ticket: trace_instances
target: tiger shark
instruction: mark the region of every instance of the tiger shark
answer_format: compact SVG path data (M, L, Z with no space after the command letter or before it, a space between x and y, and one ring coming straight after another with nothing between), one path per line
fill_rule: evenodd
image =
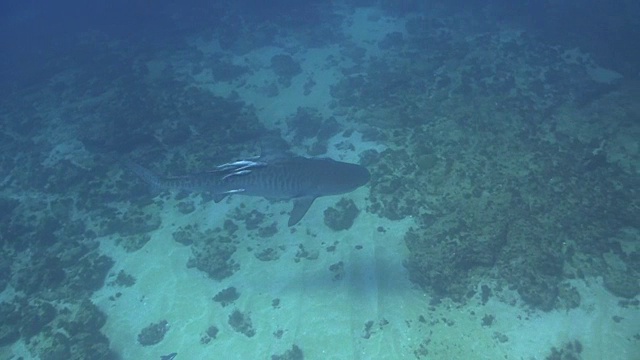
M160 177L144 167L134 163L126 163L130 169L156 190L173 190L204 191L212 193L217 204L227 196L232 194L261 197L279 200L293 200L293 207L288 222L288 226L294 226L304 217L316 198L323 196L337 195L350 192L366 184L370 179L370 172L364 167L357 164L338 161L328 158L312 158L292 156L272 160L246 159L222 164L209 171L174 177Z

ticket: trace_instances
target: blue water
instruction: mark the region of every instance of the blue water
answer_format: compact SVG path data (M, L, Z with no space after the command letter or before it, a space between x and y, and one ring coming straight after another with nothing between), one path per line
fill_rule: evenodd
M115 1L2 1L0 13L0 359L64 359L217 358L260 359L453 359L457 358L564 359L640 358L640 194L640 46L640 3L625 1L291 1ZM216 166L238 160L253 160L261 154L263 161L286 156L327 157L366 166L373 176L366 186L351 193L316 200L298 226L286 226L292 202L230 196L220 203L209 192L153 192L123 165L130 160L164 177L213 171Z

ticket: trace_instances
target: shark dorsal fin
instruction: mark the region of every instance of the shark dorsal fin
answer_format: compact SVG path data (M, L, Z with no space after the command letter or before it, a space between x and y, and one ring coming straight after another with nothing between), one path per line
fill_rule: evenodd
M294 205L292 210L290 214L290 217L288 222L288 226L292 226L297 224L304 216L312 204L316 197L302 197L294 199Z

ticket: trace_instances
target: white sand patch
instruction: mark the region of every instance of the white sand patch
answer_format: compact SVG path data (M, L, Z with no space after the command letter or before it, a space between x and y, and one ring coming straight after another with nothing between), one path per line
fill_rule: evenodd
M323 225L322 210L337 201L339 197L322 198L313 206L294 234L285 225L288 216L276 216L281 230L276 238L260 240L285 245L286 249L277 261L261 262L244 247L256 245L242 233L239 238L245 239L234 256L242 268L231 277L220 282L209 279L197 270L184 268L191 251L171 239L171 230L179 224L193 221L206 228L222 225L219 215L242 203L260 210L285 210L285 203L269 204L265 200L235 196L226 204L212 204L190 216L179 216L170 209L163 214L164 223L174 223L155 232L151 241L137 253L125 253L105 240L100 250L116 259L114 273L121 269L137 278L135 286L129 289L106 287L94 296L94 300L108 315L108 322L103 330L110 338L115 349L126 358L153 358L161 354L177 351L183 358L205 358L210 352L233 354L230 358L261 358L269 354L281 353L297 343L310 359L327 355L349 358L354 354L367 352L364 346L359 344L366 320L378 321L383 317L391 318L396 308L385 299L387 293L395 298L398 288L410 288L402 263L406 250L401 239L410 221L390 223L362 212L351 231L332 232ZM145 326L164 319L169 322L170 329L165 339L157 346L143 347L136 343L137 335ZM252 339L233 331L227 323L228 316L234 307L249 313L257 333ZM217 292L230 285L236 286L242 295L235 305L224 308L211 300ZM217 325L221 330L218 338L208 345L199 344L200 337L209 325ZM308 251L318 251L319 259L293 262L299 244L303 244ZM344 279L335 280L328 267L340 261L344 262ZM365 190L354 193L358 205L366 194ZM325 247L338 241L336 252L326 252ZM279 329L285 330L282 339L275 339L273 333ZM114 302L108 298L120 290L124 294ZM275 298L281 299L280 308L275 309L270 305ZM378 231L377 226L383 226L387 232ZM355 250L356 245L362 246L362 250Z
M478 310L496 315L496 321L492 330L501 332L508 336L509 340L504 349L508 349L509 359L530 358L541 359L548 355L551 347L560 348L564 342L579 340L583 346L582 359L591 360L610 358L612 349L616 349L616 359L636 359L631 336L634 330L634 325L640 323L640 315L637 310L621 308L618 304L619 300L604 290L600 279L590 279L588 286L582 280L571 283L579 290L581 297L581 304L579 308L566 311L555 310L547 313L536 312L530 315L523 311L497 301L489 301L486 307ZM620 315L624 320L620 323L615 323L612 318Z

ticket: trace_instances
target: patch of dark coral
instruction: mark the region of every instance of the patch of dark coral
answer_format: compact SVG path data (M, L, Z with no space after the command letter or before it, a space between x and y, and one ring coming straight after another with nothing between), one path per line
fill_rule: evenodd
M248 337L253 337L256 333L253 327L252 322L248 314L240 312L239 310L235 310L229 315L228 322L229 324L236 332L241 333Z
M106 277L114 262L111 258L95 253L88 253L91 247L75 246L60 251L60 256L55 256L44 253L37 253L31 257L31 263L30 268L17 271L11 279L11 283L14 288L30 296L72 300L87 296L104 285ZM73 255L86 254L79 259ZM51 249L58 249L57 245Z
M208 327L204 334L201 336L200 343L204 345L209 343L213 340L216 339L219 332L219 329L215 326L211 325L213 326Z
M260 260L263 261L271 261L279 259L280 255L280 253L275 248L269 247L268 247L259 252L255 253L255 257Z
M280 355L273 355L271 356L271 360L303 360L304 356L303 352L300 347L294 344L291 349L287 350L287 351Z
M219 303L224 307L235 302L240 296L240 293L238 293L235 287L229 287L222 290L213 297L214 301Z
M316 249L310 251L305 248L303 244L299 244L294 260L296 262L300 262L302 258L303 259L312 260L316 260L319 256L319 251Z
M559 348L554 347L550 350L550 354L545 357L545 360L578 360L582 359L582 355L583 348L582 343L578 340L573 340L564 344Z
M47 302L38 302L34 303L28 303L21 308L20 321L20 336L27 341L42 331L44 327L53 321L57 315L57 310L53 305Z
M254 230L258 229L264 220L265 220L266 216L265 214L257 210L253 210L241 218L236 219L244 221L247 230Z
M296 113L287 119L288 128L292 131L297 142L307 139L315 139L316 141L312 146L310 150L311 154L315 156L326 153L327 147L327 140L340 132L341 128L336 119L332 117L325 120L317 109L308 107L299 107Z
M258 230L258 235L262 238L268 238L273 236L278 233L278 229L277 222L273 221L270 225L260 227Z
M52 339L49 346L45 346L41 353L42 358L55 359L59 358L53 355L60 355L71 354L76 358L105 359L114 360L119 358L114 352L109 349L109 339L99 331L106 322L106 317L89 299L82 300L77 310L73 313L65 312L59 324L62 331L55 331L44 335L49 339Z
M182 226L177 229L176 231L172 233L172 238L177 242L183 245L188 246L192 244L193 242L193 233L194 229L192 225L187 225L183 227Z
M0 324L0 346L6 346L11 344L20 339L19 322L21 318L15 303L1 302L0 305L0 316L3 320Z
M4 219L10 216L13 211L20 203L18 200L9 198L2 197L1 199L0 197L0 222L4 221Z
M293 78L302 72L301 65L288 54L279 54L275 55L271 58L271 68L278 77L279 82L285 87L289 87Z
M409 270L412 281L431 290L437 296L446 296L458 301L464 301L468 292L476 286L473 274L479 271L487 272L495 263L500 250L506 242L506 233L508 225L507 219L499 217L486 219L469 217L464 221L458 219L463 218L455 213L438 222L437 226L410 230L404 238L411 253L406 265ZM469 221L481 221L487 225L477 226Z
M137 338L138 341L141 345L146 346L154 345L162 341L169 329L168 321L162 320L156 323L153 323L142 329Z
M241 77L250 73L250 69L246 66L237 65L231 62L230 60L222 58L222 53L216 53L210 61L210 69L212 74L215 81L230 82L238 79Z
M640 293L640 283L635 272L631 271L625 271L618 269L606 269L603 276L604 287L613 294L620 297L631 299Z
M126 273L124 270L120 270L117 274L115 279L110 282L111 285L115 285L123 287L130 287L134 285L136 281L135 277L134 277L130 274Z
M117 233L121 236L115 242L124 248L129 252L133 252L142 248L150 239L148 233L159 228L161 224L161 220L159 216L159 212L155 209L151 210L138 207L130 207L126 212L117 214L116 216L106 219L101 224L102 228L101 235Z
M333 276L332 277L333 281L338 281L344 278L345 274L344 263L341 261L338 262L333 264L329 266L329 270L332 274Z
M217 280L221 280L230 276L241 267L233 260L232 256L237 249L235 244L236 240L235 236L227 234L219 229L207 229L204 233L194 228L190 236L193 242L191 246L192 256L187 263L187 267L194 267L204 272L213 279Z
M322 128L324 120L323 118L317 109L305 107L298 107L297 112L289 118L287 120L288 127L295 135L298 140L313 138L319 133Z
M177 208L180 213L185 215L193 212L197 209L193 201L182 201L177 204Z
M343 198L336 203L334 207L330 207L324 211L324 223L330 228L335 231L346 230L350 229L359 213L360 212L354 201L350 199Z
M264 213L256 210L253 210L247 214L245 214L241 211L237 211L232 217L236 220L245 223L245 228L251 231L256 229L259 237L265 238L270 237L274 235L278 232L277 222L274 221L267 225L263 225L267 217ZM237 226L230 220L226 220L232 224L229 224L225 223L225 227L228 225Z

